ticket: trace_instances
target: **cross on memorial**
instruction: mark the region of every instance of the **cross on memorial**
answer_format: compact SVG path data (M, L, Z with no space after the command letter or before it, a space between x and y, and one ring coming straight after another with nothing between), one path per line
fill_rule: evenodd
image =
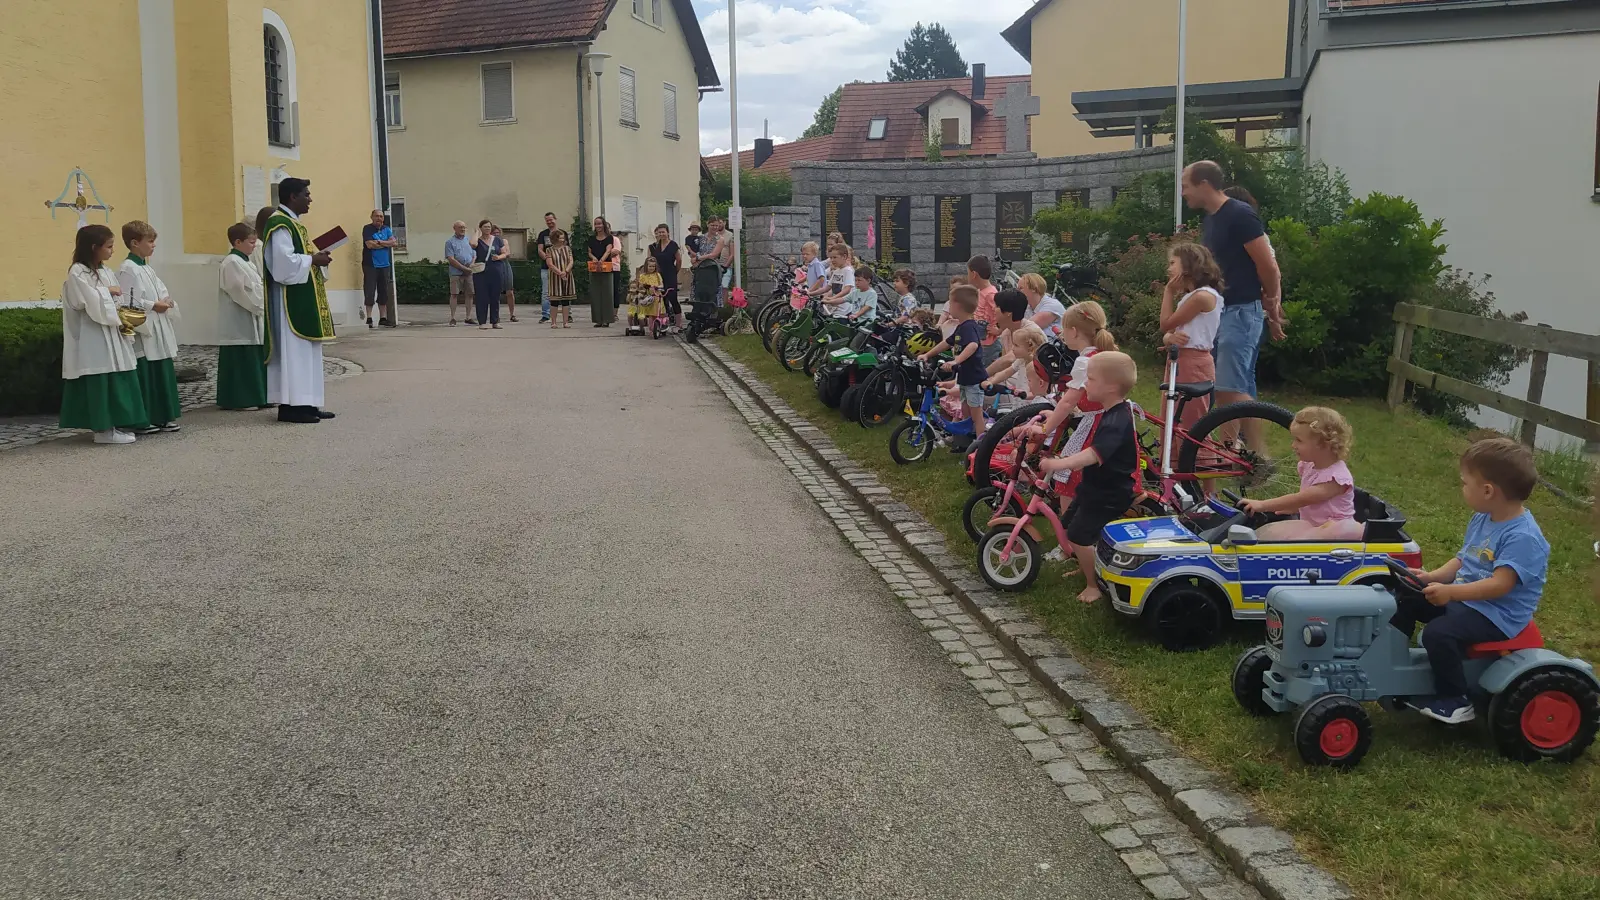
M1005 96L995 103L994 112L1004 118L1006 132L1005 153L1029 153L1028 130L1028 119L1040 113L1040 99L1029 94L1029 84L1013 82L1007 85Z

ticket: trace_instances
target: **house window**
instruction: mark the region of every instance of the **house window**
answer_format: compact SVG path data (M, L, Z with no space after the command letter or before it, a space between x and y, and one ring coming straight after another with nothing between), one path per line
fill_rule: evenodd
M509 122L514 120L513 71L512 62L482 64L480 69L482 100L482 121L486 123Z
M391 198L388 222L397 245L394 249L398 253L403 254L407 251L406 201L402 198Z
M675 239L679 232L678 225L680 207L678 201L667 200L665 203L665 219L664 223L667 227L669 232L669 238Z
M502 228L502 237L505 241L508 249L510 259L528 260L527 248L528 244L528 228Z
M940 137L942 150L961 147L960 118L943 118L940 124Z
M887 118L874 118L869 122L868 140L880 140L884 139L886 132Z
M385 110L386 126L391 129L403 128L403 121L401 97L400 76L398 72L385 72Z
M619 67L618 76L621 98L621 124L632 127L638 127L636 101L636 79L634 71L624 67Z
M664 135L675 140L679 138L677 115L677 96L676 87L669 83L664 83L663 87L664 111L664 122L663 131Z
M632 7L633 15L642 19L644 17L645 5L645 0L633 0Z
M621 225L619 230L624 233L636 235L640 232L640 204L639 197L623 195L623 212Z
M652 5L651 14L652 23L658 26L662 25L663 19L663 0L651 0Z

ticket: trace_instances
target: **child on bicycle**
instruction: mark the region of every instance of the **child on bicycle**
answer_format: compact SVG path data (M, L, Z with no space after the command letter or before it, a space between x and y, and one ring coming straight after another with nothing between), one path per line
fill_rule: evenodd
M829 307L828 313L835 316L844 315L838 309L853 289L854 280L854 268L848 263L852 253L847 245L837 244L828 249L829 266L823 283L820 290L812 292L812 296L821 298L823 303Z
M1078 354L1068 378L1066 389L1043 425L1032 430L1029 442L1036 448L1046 435L1055 435L1071 416L1079 412L1091 412L1100 408L1093 400L1086 397L1085 387L1089 362L1096 353L1114 351L1118 348L1115 339L1108 329L1106 315L1097 301L1082 301L1068 308L1061 322L1061 339L1066 346Z
M911 269L902 268L894 272L893 287L898 297L898 308L899 314L896 320L896 324L905 324L909 322L911 314L919 308L920 304L914 292L917 283L915 274Z
M1018 405L1028 396L1045 396L1045 387L1033 364L1038 351L1047 341L1044 331L1032 322L1025 320L1002 332L1002 338L1007 341L1007 353L989 367L989 377L981 384L986 389L1000 384L1015 392L1008 402L997 402L998 409L1007 410Z
M808 294L819 296L825 287L827 272L827 264L820 258L818 244L812 240L803 244L801 251L803 270L803 277L800 282L801 288Z
M1105 525L1126 515L1136 495L1138 484L1138 453L1132 405L1127 399L1137 381L1137 368L1132 358L1121 352L1107 351L1094 354L1086 365L1083 395L1101 408L1080 425L1078 433L1087 433L1080 449L1041 462L1040 471L1058 478L1080 470L1082 474L1071 502L1063 514L1065 532L1087 584L1078 597L1079 602L1090 605L1103 597L1094 577L1096 543Z
M1517 442L1503 437L1477 441L1468 447L1459 461L1462 496L1472 510L1462 550L1444 566L1431 571L1411 568L1410 573L1424 583L1423 596L1402 596L1391 624L1409 637L1419 622L1425 623L1420 643L1427 651L1438 696L1415 707L1421 714L1448 724L1460 724L1476 718L1462 664L1470 644L1511 639L1530 624L1539 602L1548 567L1550 546L1525 503L1539 479L1531 450Z
M1240 506L1250 513L1298 513L1298 518L1267 523L1255 531L1261 541L1298 541L1309 540L1340 541L1360 539L1364 527L1355 519L1354 480L1345 461L1353 442L1353 432L1345 418L1335 410L1324 407L1306 407L1293 416L1290 429L1300 482L1300 491L1292 494L1264 500L1245 499Z
M871 324L877 321L879 298L877 292L872 286L872 271L864 267L855 270L855 289L848 297L845 304L850 311L846 316L849 320L858 324Z
M955 369L957 387L963 406L973 422L973 440L983 435L986 424L982 408L984 396L981 385L986 374L979 356L979 349L985 328L973 318L978 304L978 292L968 284L952 288L947 310L955 319L957 324L952 335L918 358L926 362L948 349L955 350L955 357L946 365ZM952 452L961 453L966 447L953 443Z
M661 314L663 287L663 279L655 256L646 255L640 272L629 286L630 307L629 312L629 329L638 328L641 334L645 333L650 319Z

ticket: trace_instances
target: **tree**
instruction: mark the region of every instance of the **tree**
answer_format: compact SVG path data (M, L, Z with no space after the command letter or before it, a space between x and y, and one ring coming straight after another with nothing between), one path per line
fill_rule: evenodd
M890 82L899 82L946 78L965 77L969 75L968 64L962 57L949 33L938 23L926 26L918 22L890 64L887 77Z
M842 84L823 99L814 116L813 122L801 135L800 140L808 139L832 134L836 123L842 92Z

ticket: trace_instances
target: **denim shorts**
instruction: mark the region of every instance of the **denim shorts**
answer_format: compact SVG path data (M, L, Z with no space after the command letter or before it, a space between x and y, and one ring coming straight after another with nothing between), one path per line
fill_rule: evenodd
M1256 369L1264 326L1264 315L1261 303L1258 301L1223 307L1215 344L1216 374L1216 391L1241 393L1256 397Z
M980 407L984 404L985 396L981 383L967 385L958 385L963 404L970 407Z

